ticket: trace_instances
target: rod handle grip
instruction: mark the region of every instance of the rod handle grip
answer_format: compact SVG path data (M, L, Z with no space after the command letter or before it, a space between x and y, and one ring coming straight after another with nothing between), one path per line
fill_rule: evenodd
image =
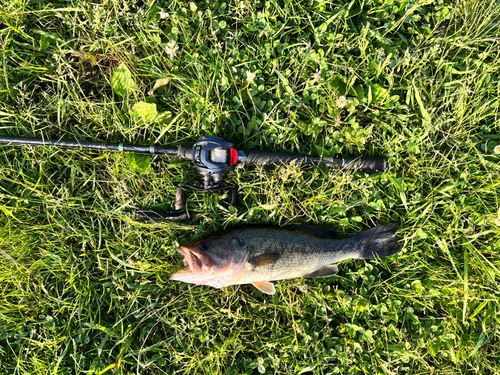
M246 157L242 162L243 164L252 165L268 165L272 164L276 165L283 164L288 165L294 163L298 165L306 161L306 157L303 155L280 153L276 153L264 151L256 150L241 150L245 153Z
M343 164L342 168L345 169L361 171L366 172L380 172L385 170L387 163L385 159L376 157L348 157L343 159Z

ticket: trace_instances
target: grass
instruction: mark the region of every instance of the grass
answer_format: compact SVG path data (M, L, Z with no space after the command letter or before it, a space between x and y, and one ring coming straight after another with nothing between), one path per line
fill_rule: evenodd
M124 208L172 208L176 184L197 181L197 175L189 162L164 158L148 161L123 154L0 146L0 374L448 374L499 374L500 230L500 167L493 147L500 143L499 101L500 87L500 8L497 2L464 0L265 1L191 2L120 1L92 2L81 0L48 2L23 0L5 2L0 11L0 118L2 135L172 145L194 141L203 134L220 135L238 147L307 154L385 156L390 169L379 174L336 172L324 167L239 167L226 178L241 187L239 209L228 210L221 195L194 193L189 196L189 223L150 222L124 216ZM345 235L389 221L400 222L399 238L405 249L400 255L377 261L350 260L341 264L338 276L319 280L302 279L277 282L277 295L265 296L249 285L218 290L168 281L168 275L182 267L175 247L199 236L244 223L330 223ZM347 94L348 107L337 108L336 99ZM168 55L168 42L178 46L177 57ZM120 87L113 77L119 69L124 72ZM156 81L166 78L169 82L151 92ZM247 82L247 71L255 74L254 83Z

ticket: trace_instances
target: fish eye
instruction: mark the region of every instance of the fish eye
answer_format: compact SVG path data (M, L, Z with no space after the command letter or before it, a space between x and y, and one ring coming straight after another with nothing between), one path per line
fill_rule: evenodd
M204 251L208 250L209 246L207 243L201 243L198 245L198 249L202 251Z

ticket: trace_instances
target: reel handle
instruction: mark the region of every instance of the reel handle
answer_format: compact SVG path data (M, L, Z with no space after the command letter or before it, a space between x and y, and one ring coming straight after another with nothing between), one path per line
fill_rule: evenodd
M237 207L238 195L238 190L237 186L230 186L229 188L228 186L229 194L229 206L236 207Z

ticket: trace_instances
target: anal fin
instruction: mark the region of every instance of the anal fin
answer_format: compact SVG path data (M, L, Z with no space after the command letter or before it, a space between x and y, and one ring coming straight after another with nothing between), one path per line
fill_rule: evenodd
M330 277L338 273L339 269L338 269L337 265L333 264L334 265L328 265L321 268L311 273L305 275L302 277L309 278L319 278Z
M256 282L253 282L252 285L262 292L269 295L274 295L276 291L275 288L274 284L268 281L260 281Z

